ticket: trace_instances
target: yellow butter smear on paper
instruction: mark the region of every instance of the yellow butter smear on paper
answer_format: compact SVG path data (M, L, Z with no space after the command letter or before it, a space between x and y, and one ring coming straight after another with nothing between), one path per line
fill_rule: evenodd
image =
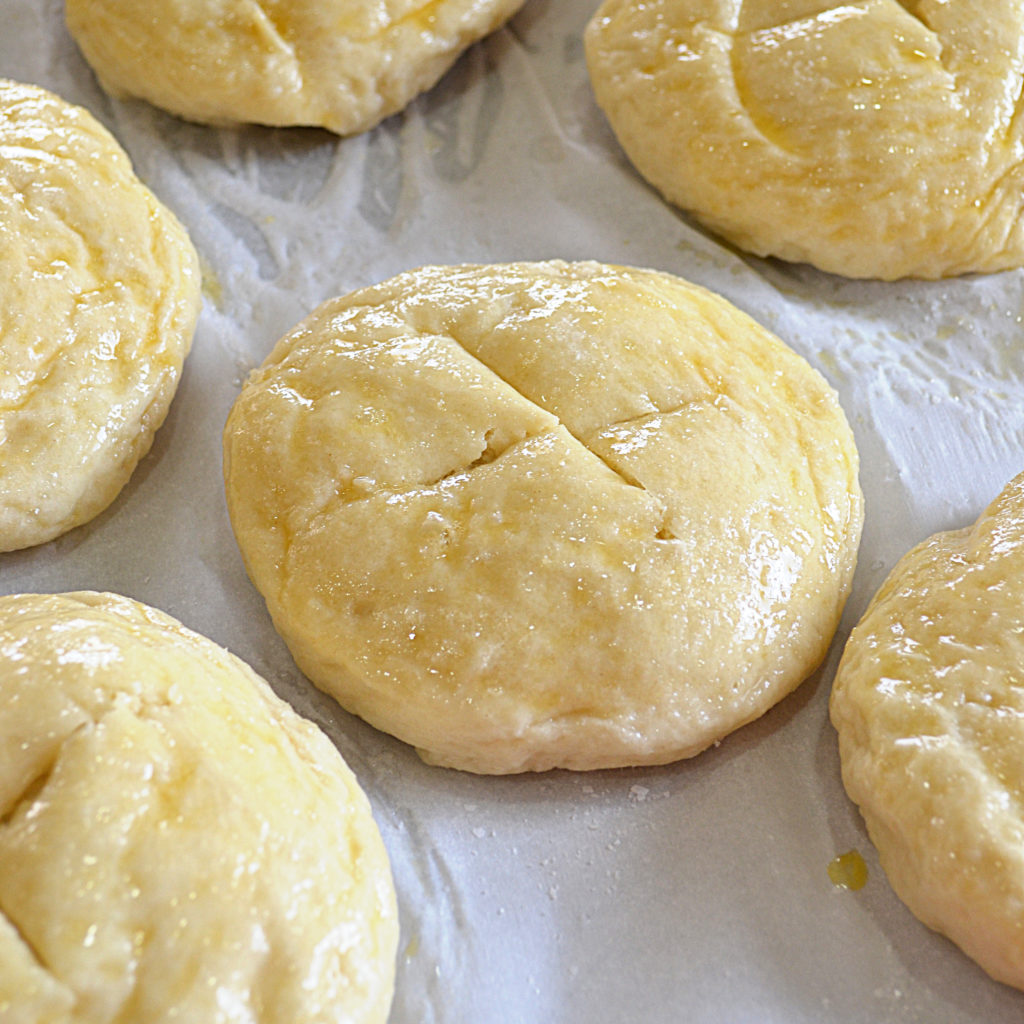
M851 850L834 858L828 865L828 874L831 881L836 887L855 891L861 889L866 884L868 877L868 869L863 857L855 850Z

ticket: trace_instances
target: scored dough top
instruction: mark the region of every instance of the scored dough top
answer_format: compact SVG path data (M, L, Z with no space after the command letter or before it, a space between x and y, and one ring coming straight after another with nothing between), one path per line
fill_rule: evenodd
M894 890L926 924L948 935L997 979L1024 989L1024 685L1024 618L1021 613L1024 572L1024 474L1014 479L971 528L937 534L908 553L895 567L850 637L834 684L830 714L838 731L844 783L852 799L859 805Z
M1020 266L1024 259L1020 198L1024 184L1024 148L1019 111L1024 10L1018 0L992 0L981 5L970 0L864 0L842 4L827 0L605 0L586 31L588 64L597 99L638 170L669 199L745 250L800 261L851 277L940 277Z
M129 159L111 135L88 113L35 86L0 80L0 537L0 552L41 543L93 517L113 500L150 444L174 395L200 308L200 279L197 256L183 228L134 175Z
M193 121L322 126L343 135L368 129L435 84L466 47L503 24L522 4L524 0L178 0L153 5L132 0L66 0L66 16L69 29L105 88L114 95L136 96Z
M325 304L281 342L243 388L225 428L225 468L230 515L248 569L301 668L351 710L420 748L426 759L486 773L661 762L692 754L765 710L814 670L827 649L850 584L862 515L854 441L832 390L806 362L724 300L666 274L603 265L554 263L423 268Z
M239 660L156 610L111 594L66 594L0 597L0 1015L10 1024L244 1020L263 1024L384 1023L390 1006L397 928L390 869L367 800L330 741L310 723L300 718Z

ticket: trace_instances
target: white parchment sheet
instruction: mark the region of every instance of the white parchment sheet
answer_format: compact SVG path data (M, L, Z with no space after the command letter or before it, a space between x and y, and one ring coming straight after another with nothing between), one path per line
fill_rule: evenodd
M843 794L826 702L841 643L895 559L931 532L969 522L1024 464L1024 273L932 283L851 283L810 270L737 255L663 203L626 163L591 95L580 40L595 0L530 0L509 25L469 51L435 89L368 134L343 139L315 130L215 129L187 124L137 102L113 102L102 93L64 28L58 0L0 0L0 75L46 86L97 114L130 153L139 174L185 223L204 261L205 307L173 410L150 453L114 506L92 523L37 549L0 556L1 591L110 589L159 607L239 654L333 738L371 797L395 870L403 926L392 1024L678 1024L682 1022L999 1024L1024 1020L1024 995L991 981L951 944L921 926L891 892L856 811ZM867 519L854 591L827 665L773 711L694 760L656 769L484 779L422 765L410 749L346 714L298 673L245 574L227 519L221 483L220 429L245 376L286 330L322 300L423 263L591 258L668 270L720 292L786 339L837 387L860 444ZM853 848L865 856L870 880L857 893L833 887L826 870L832 858Z

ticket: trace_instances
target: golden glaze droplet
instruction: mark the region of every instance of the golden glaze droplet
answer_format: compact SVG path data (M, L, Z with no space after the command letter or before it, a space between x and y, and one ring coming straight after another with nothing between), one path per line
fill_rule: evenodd
M866 863L858 851L851 850L834 858L828 865L828 875L833 884L837 887L856 891L864 887L868 878L868 871Z

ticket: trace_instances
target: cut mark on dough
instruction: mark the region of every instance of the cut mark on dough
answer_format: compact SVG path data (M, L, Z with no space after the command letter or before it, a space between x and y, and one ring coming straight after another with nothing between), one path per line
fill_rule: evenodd
M48 782L56 768L65 739L55 749L51 758L41 766L39 770L25 785L21 791L13 799L10 805L0 816L0 828L8 826L23 806L32 804ZM70 735L85 727L80 724Z
M288 40L286 30L280 15L276 17L258 0L250 0L249 4L258 32L271 48L279 53L286 54L291 58L295 72L299 77L301 84L301 71L294 45Z
M563 420L533 397L525 393L511 381L506 378L465 344L453 333L449 331L448 336L466 355L488 371L492 376L514 392L521 398L554 418L562 429L580 445L580 447L600 462L626 485L647 492L646 488L639 481L625 473L587 445L586 441L571 430ZM656 408L655 414L648 411L609 426L625 425L658 413ZM597 434L610 428L606 426L597 429ZM528 436L521 439L524 441L533 439ZM409 324L410 329L416 330L415 325ZM473 466L480 464L478 460ZM544 434L532 435L538 437Z
M411 23L421 30L430 31L434 29L436 18L435 13L446 0L426 0L426 2L389 23L388 31Z
M822 35L837 25L852 18L875 17L878 13L872 10L880 5L901 8L912 19L924 28L937 45L939 62L951 76L955 77L955 71L947 62L948 53L942 38L920 10L921 4L912 0L857 0L851 3L839 4L814 14L782 22L744 34L707 26L705 30L719 33L727 39L731 75L736 105L746 116L751 126L764 141L781 152L793 156L803 156L780 141L778 129L756 113L741 84L742 78L735 42L744 35L754 49L764 52L781 49L788 40L801 40ZM884 31L880 25L876 31Z
M1015 92L1015 100L1011 111L1006 123L1004 138L1008 144L1012 144L1014 140L1020 136L1019 124L1024 113L1024 74L1017 72L1017 86ZM1012 169L1016 171L1019 165L1014 164ZM1007 234L1011 233L1008 228Z
M489 429L484 434L485 447L480 456L467 467L468 470L491 463L503 453L493 447L494 429Z
M661 523L652 533L657 540L670 541L679 539L669 525L668 513L663 496L649 489L627 469L599 453L549 408L522 390L459 338L449 325L441 329L415 323L406 315L401 320L412 336L427 334L439 339L446 338L466 356L519 398L545 413L552 421L550 426L530 432L524 431L502 445L495 444L496 428L485 429L479 454L469 462L455 467L432 479L395 481L391 486L379 486L367 477L368 486L355 486L343 482L335 492L325 497L296 533L287 528L282 528L283 561L287 562L299 535L306 535L318 529L333 508L370 500L399 501L408 496L440 489L502 459L505 455L523 445L553 434L560 427L588 457L595 460L623 484L644 494L660 508ZM648 407L631 416L595 428L589 433L593 436L606 435L609 431L670 415L701 404L717 405L729 398L708 381L708 391L691 399L673 404L667 409L660 408L648 395ZM346 307L346 312L375 310L376 303L367 301ZM368 342L361 350L370 353L379 346ZM442 536L442 543L451 544L451 533Z
M46 786L56 769L64 744L70 736L87 727L89 723L83 723L78 726L56 746L51 756L13 799L0 818L0 829L8 828L14 818L22 808L32 805ZM66 987L60 978L56 976L47 960L31 940L5 904L2 891L0 891L0 913L32 959L38 967L64 988Z
M768 145L784 155L795 155L779 139L774 137L775 133L755 112L741 84L742 78L736 44L738 36L725 32L719 32L725 40L724 45L728 55L729 77L733 90L733 101L735 106L746 118L752 130Z
M938 35L926 16L921 9L922 5L919 0L895 0L895 3L900 7L912 18L919 23L934 35Z
M67 985L54 972L47 960L3 904L2 894L0 894L0 913L5 921L36 965L58 984L67 990Z
M679 540L678 536L674 534L669 525L667 516L655 536L657 540L668 541Z
M413 485L409 490L416 491L423 489L433 490L443 488L446 483L460 477L467 476L474 470L494 463L507 453L523 444L545 435L548 431L532 435L528 434L518 438L501 448L494 446L493 442L495 430L490 429L485 432L484 439L485 445L479 456L464 466L457 467L431 482Z
M840 22L867 15L866 2L840 5L815 14L777 23L772 26L741 34L722 33L728 40L727 45L731 78L736 106L743 112L753 130L770 146L787 156L802 157L801 153L784 144L780 137L780 127L766 121L764 117L757 114L741 83L743 79L736 44L740 38L745 38L753 49L765 52L780 50L787 41L821 35ZM786 59L782 53L779 58Z
M950 58L951 54L945 45L942 34L934 27L923 10L923 4L918 0L895 0L895 4L899 7L914 21L923 27L934 40L938 48L938 60L942 67L955 79L956 75L956 70Z

